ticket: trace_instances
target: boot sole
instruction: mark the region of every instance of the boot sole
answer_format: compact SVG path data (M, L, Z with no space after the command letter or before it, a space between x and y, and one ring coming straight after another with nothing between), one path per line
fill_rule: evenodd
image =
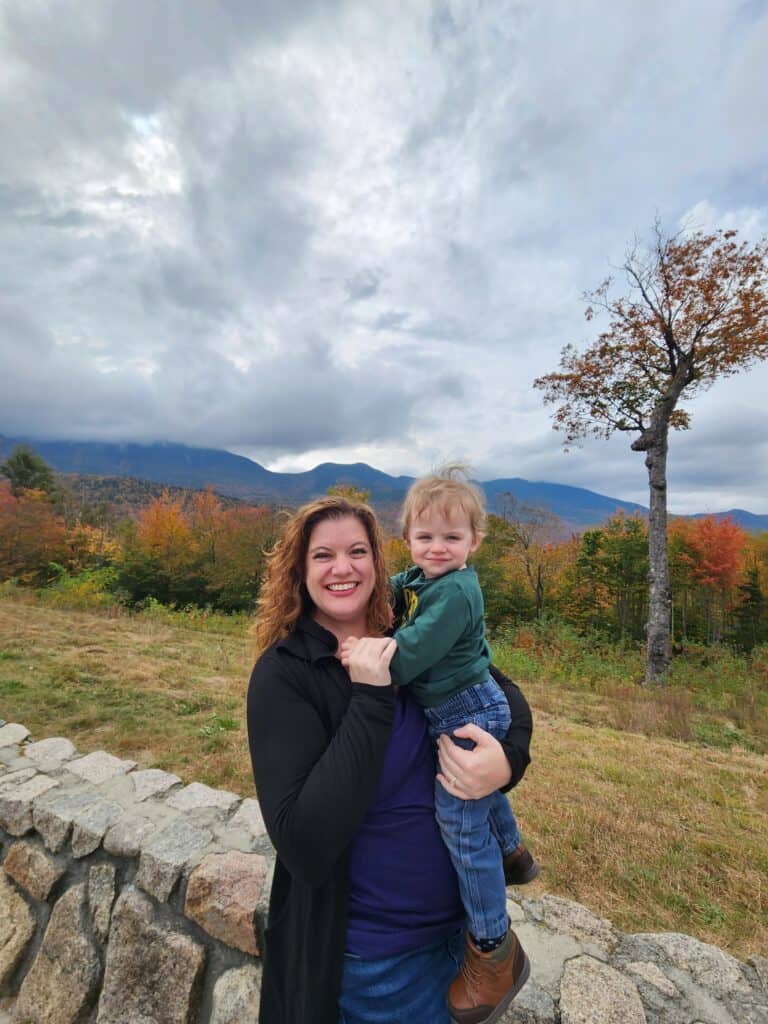
M528 980L530 975L530 961L527 955L523 951L524 961L520 975L511 989L507 992L499 1003L488 1016L475 1024L495 1024L507 1010L510 1004ZM455 1024L462 1024L464 1023L451 1015L451 1021Z
M534 863L528 870L527 872L514 880L505 877L505 884L508 886L518 886L527 884L539 877L541 868L538 863Z

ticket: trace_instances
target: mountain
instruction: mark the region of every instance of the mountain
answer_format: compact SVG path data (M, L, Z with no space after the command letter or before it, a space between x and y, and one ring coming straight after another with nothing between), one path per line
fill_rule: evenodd
M98 442L40 441L26 441L59 473L128 477L179 487L196 489L211 485L218 493L257 503L296 504L325 493L334 484L345 483L370 492L372 501L390 512L402 499L413 478L405 476L391 476L364 463L348 464L325 463L303 473L273 473L248 458L217 449L194 448L174 443L138 444ZM648 513L644 506L603 495L586 489L545 482L533 482L520 478L500 478L481 483L490 510L495 510L501 494L511 494L522 504L549 509L576 530L598 524L617 511ZM729 515L747 530L754 532L768 530L768 515L758 515L742 510L718 513L717 519ZM24 439L0 436L0 462Z

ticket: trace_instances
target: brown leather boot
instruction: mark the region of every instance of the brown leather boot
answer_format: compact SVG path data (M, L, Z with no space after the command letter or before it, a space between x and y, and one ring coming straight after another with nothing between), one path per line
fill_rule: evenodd
M511 927L501 946L489 953L481 953L467 934L465 942L465 954L462 969L450 986L447 999L448 1009L455 1024L492 1024L498 1020L528 979L530 971L530 962Z
M522 842L513 851L504 857L503 864L505 881L505 885L524 885L537 878L541 869Z

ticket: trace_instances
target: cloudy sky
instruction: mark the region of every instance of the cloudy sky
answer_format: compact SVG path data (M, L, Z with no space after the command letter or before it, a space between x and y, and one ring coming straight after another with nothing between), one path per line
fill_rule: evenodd
M323 461L366 461L389 472L419 473L449 458L469 459L480 479L509 475L574 484L646 503L646 472L627 435L565 454L532 379L556 368L563 344L590 341L581 293L596 286L658 215L666 229L735 227L751 241L768 232L768 3L764 0L582 0L316 0L4 0L0 6L0 434L48 438L170 441L236 450L274 469L304 469ZM742 507L768 513L768 363L715 386L691 404L693 429L672 438L669 505L680 512Z

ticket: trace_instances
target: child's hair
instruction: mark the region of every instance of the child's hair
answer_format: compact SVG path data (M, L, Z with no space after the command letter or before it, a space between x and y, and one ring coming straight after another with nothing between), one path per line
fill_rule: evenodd
M475 538L480 539L484 536L485 514L482 494L477 487L470 483L467 466L457 463L444 466L431 475L416 480L409 489L403 505L400 518L404 538L408 533L414 519L421 515L428 507L437 507L447 518L451 518L458 508L467 516Z

